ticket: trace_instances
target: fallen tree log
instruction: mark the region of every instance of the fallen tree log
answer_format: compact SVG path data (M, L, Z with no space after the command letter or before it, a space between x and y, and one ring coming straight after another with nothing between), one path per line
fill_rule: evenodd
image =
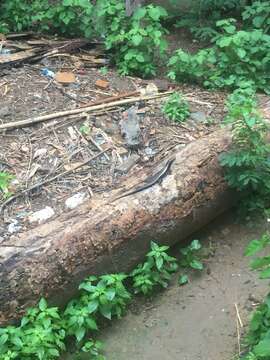
M163 180L161 184L157 184L139 193L111 202L111 200L119 191L112 191L107 198L99 196L93 198L76 210L63 214L56 219L19 235L13 235L1 250L0 279L0 320L1 324L21 316L26 308L35 304L42 295L53 303L59 305L74 295L79 284L83 278L91 274L128 271L145 256L151 240L171 245L182 240L232 206L236 198L234 193L228 189L218 159L219 154L227 150L232 142L229 130L222 129L190 144L175 154L175 160L172 165L171 171ZM126 189L135 186L139 180L133 178L125 182ZM145 179L145 174L141 173L141 179Z

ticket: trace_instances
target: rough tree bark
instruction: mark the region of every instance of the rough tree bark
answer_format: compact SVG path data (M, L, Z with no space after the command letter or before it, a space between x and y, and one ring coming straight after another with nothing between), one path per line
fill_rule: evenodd
M171 245L182 240L230 207L235 202L235 195L227 187L217 158L220 153L227 150L231 142L230 131L223 129L194 142L175 154L177 158L172 165L171 173L166 176L161 183L139 193L110 203L110 199L118 192L113 190L106 198L100 196L95 197L75 211L61 215L57 219L9 239L10 247L1 247L0 280L0 322L3 324L22 315L26 307L33 306L42 295L59 305L75 293L78 285L85 276L102 273L127 271L140 261L149 247L149 242L153 240ZM129 188L140 180L130 178L124 185ZM146 174L142 173L142 180Z

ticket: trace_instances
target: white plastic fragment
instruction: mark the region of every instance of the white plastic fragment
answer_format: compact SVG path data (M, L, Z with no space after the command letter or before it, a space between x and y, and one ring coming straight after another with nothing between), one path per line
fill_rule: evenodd
M68 198L65 202L66 207L69 209L73 209L75 208L84 202L86 198L86 193L81 193L81 192L76 194L71 197Z
M18 232L21 228L21 224L20 226L18 220L14 219L13 219L11 223L8 226L8 232L12 234Z
M53 216L54 216L55 213L52 207L46 206L45 208L35 212L29 216L29 222L32 223L38 222L39 224L47 220Z

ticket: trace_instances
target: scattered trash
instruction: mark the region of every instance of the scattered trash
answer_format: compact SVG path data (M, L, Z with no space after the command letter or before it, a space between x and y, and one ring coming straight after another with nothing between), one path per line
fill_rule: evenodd
M42 75L52 79L55 77L55 73L52 71L46 68L45 68L41 70L41 73Z
M139 161L140 157L140 156L134 153L135 154L131 154L128 158L124 160L124 162L116 167L116 171L117 171L121 173L126 173Z
M123 113L123 117L119 124L121 129L121 134L124 138L128 147L133 149L138 148L141 144L141 130L139 124L139 118L137 114L137 107L133 106Z
M103 80L99 79L95 82L96 87L103 89L107 89L109 86L109 82L107 80Z
M35 212L28 217L30 223L34 223L38 222L40 224L45 221L52 217L55 213L53 209L51 207L47 206L45 208Z
M78 137L78 133L75 131L74 127L70 126L68 128L68 132L70 137L72 141L76 141Z
M11 54L11 50L9 49L3 48L1 49L0 50L0 55L10 55Z
M55 76L55 80L60 83L64 85L67 85L76 82L76 79L74 73L70 72L57 72Z
M19 225L19 221L15 219L12 219L12 222L9 224L7 229L10 234L16 233L16 232L20 231L21 227L21 225Z
M156 153L157 152L150 147L146 147L144 150L146 156L150 158L154 156Z
M69 198L65 201L65 204L68 209L73 209L82 204L86 199L86 193L80 193L82 192L78 193Z

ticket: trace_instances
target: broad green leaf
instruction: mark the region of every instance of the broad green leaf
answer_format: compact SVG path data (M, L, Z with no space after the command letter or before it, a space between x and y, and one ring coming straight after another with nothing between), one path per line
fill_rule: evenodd
M252 240L246 248L244 254L246 256L251 256L262 250L265 247L261 240Z
M111 320L112 313L111 312L111 306L107 305L102 305L101 307L100 305L100 309L99 307L101 315L110 320Z
M260 277L261 279L265 279L270 278L270 267L268 267L268 268L260 272Z
M253 270L254 270L264 267L268 265L270 265L270 256L265 257L259 258L258 258L252 261L250 265Z
M86 332L85 328L81 328L83 327L79 328L75 331L75 335L77 342L80 342L83 338L84 337Z
M270 341L269 339L265 339L261 341L253 348L253 350L254 354L259 357L269 357L270 355Z
M188 276L186 275L181 275L179 278L179 284L182 285L183 285L189 282Z
M89 302L87 306L88 310L90 314L94 312L95 312L98 307L99 303L98 304L98 300L93 300Z
M190 266L195 269L198 270L202 270L203 268L203 264L199 261L194 259L190 262Z
M7 341L9 337L7 334L4 334L0 336L0 346L4 345Z
M202 246L201 245L199 241L200 240L193 240L190 245L190 249L193 250L197 250L201 249Z
M45 299L44 298L40 298L42 299L39 301L39 308L42 312L43 311L47 309L47 303Z
M142 42L143 38L140 34L137 34L133 36L132 39L132 43L136 46L137 46Z
M115 298L116 292L116 290L112 288L107 290L106 291L106 296L109 301L111 301Z

